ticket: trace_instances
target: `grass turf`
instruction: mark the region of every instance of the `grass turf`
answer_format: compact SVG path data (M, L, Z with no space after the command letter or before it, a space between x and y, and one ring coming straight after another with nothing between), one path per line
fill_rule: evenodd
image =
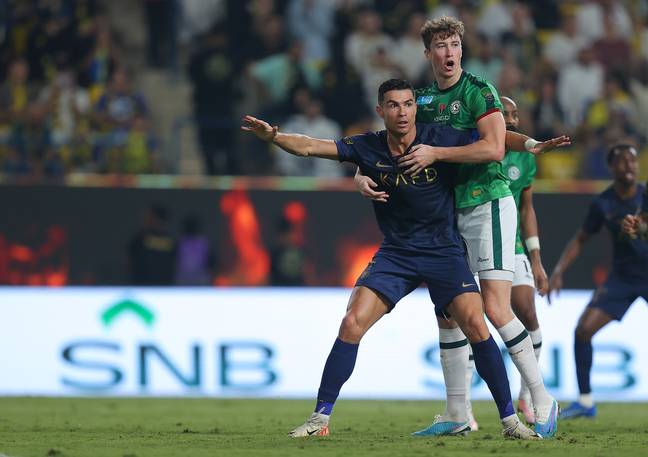
M626 456L648 455L648 404L599 404L599 416L593 420L585 419L561 422L557 438L541 442L505 441L501 436L496 410L491 402L476 402L474 406L481 429L465 437L413 438L409 432L425 427L442 408L441 402L369 401L341 400L336 407L329 437L289 439L285 433L303 422L310 414L313 402L281 400L147 399L0 398L0 455L15 457L57 457L90 456L94 457L237 456L414 456L571 456Z

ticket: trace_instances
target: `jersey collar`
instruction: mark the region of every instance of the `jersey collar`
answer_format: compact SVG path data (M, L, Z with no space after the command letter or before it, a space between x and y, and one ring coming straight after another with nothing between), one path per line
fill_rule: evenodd
M434 84L436 88L440 93L444 93L448 92L452 90L462 82L465 77L466 73L462 68L462 72L460 77L457 81L457 82L445 89L440 89L437 82L435 80Z

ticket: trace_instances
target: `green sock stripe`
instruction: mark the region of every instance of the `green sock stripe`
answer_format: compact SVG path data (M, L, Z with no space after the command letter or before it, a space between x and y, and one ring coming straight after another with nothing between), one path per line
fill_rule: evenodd
M491 202L491 209L493 246L494 266L495 270L502 270L502 241L500 217L499 199L496 199Z
M465 339L464 340L453 342L447 343L441 342L439 343L440 349L452 349L462 347L468 345L468 341L469 340Z
M542 341L536 344L533 344L533 348L536 349L538 349L542 347Z
M528 332L524 329L519 335L512 339L506 342L505 343L506 347L509 348L516 345L522 341L528 336Z

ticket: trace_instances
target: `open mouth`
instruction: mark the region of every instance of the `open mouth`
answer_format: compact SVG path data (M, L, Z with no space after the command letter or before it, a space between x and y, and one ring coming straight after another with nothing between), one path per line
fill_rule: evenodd
M444 68L448 71L452 71L454 68L455 63L453 60L449 60L445 62Z
M409 122L407 121L398 121L397 123L398 127L404 127L408 126Z

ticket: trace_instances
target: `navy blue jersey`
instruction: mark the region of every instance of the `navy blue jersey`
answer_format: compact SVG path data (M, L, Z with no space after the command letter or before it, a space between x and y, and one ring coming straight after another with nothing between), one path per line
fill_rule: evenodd
M415 177L405 175L398 167L396 159L392 156L387 143L387 134L385 130L344 138L336 142L340 161L347 161L357 164L364 175L368 176L378 184L379 190L389 192L389 198L386 203L373 202L375 214L380 230L384 236L383 247L397 250L415 252L427 251L432 254L445 255L439 248L459 246L461 242L455 226L453 187L457 169L455 164L439 162L429 166ZM416 138L411 145L422 144L441 146L459 146L471 143L475 139L471 131L460 131L447 126L416 123Z
M607 227L612 238L613 248L612 273L627 281L648 281L648 244L638 239L633 240L621 231L621 222L626 215L637 215L645 204L645 186L639 185L636 194L630 199L624 200L619 197L611 186L598 196L591 205L582 228L585 233L592 234L598 232L604 224Z

